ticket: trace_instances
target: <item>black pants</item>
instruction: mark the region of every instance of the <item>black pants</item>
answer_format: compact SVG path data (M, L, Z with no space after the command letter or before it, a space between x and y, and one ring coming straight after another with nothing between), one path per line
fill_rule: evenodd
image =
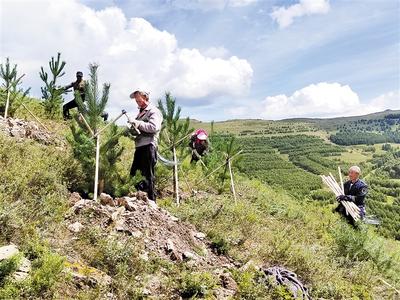
M71 118L69 111L71 109L78 107L78 105L75 99L72 100L64 105L63 106L63 116L65 120ZM108 113L104 111L101 115L101 117L105 120L103 121L107 121L108 117ZM81 95L82 100L84 101L85 98L84 95Z
M74 98L73 100L63 105L63 115L64 119L70 119L71 117L69 111L71 109L78 107L78 105Z
M157 160L157 154L156 147L152 144L142 146L136 148L132 165L130 172L130 176L135 176L138 169L145 178L146 179L136 184L136 189L147 193L149 199L156 201L155 188L155 167Z
M336 207L335 211L345 217L349 224L353 225L354 226L357 224L349 213L347 216L345 206L344 208L343 204L339 203L340 204ZM358 204L358 206L360 209L360 216L361 220L363 220L365 216L365 206L361 205L360 207Z

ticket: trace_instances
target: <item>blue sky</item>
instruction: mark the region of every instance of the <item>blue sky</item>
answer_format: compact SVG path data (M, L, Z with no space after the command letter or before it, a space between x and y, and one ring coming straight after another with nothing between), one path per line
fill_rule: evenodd
M388 108L400 108L399 90L400 86L400 10L399 1L379 0L352 1L302 0L296 1L236 0L166 0L104 1L84 0L78 3L97 12L113 7L119 9L126 19L139 18L146 20L156 31L165 32L176 38L177 47L181 49L197 49L203 56L225 60L230 66L234 63L229 59L233 56L245 62L239 67L227 70L232 76L218 74L218 66L209 69L213 82L201 82L201 88L211 93L190 93L192 81L183 93L178 84L164 84L162 80L154 97L159 97L161 88L169 88L187 115L204 120L221 120L233 118L257 118L278 119L288 117L325 117L365 113ZM271 14L279 8L284 10L283 14L290 19L290 24L281 24L282 20L274 19ZM232 82L232 92L227 83L222 87L216 85L219 78L223 81ZM152 82L152 77L146 77L148 82ZM311 7L319 3L321 7ZM175 76L173 71L167 76ZM150 84L148 88L157 89ZM245 64L249 64L251 73ZM158 65L152 65L153 70Z

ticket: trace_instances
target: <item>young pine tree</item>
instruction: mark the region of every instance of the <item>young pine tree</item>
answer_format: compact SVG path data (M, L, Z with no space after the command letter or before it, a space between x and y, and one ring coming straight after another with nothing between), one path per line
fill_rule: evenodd
M190 126L190 121L188 117L184 120L180 120L181 107L176 107L176 100L172 97L170 93L165 93L165 105L161 99L158 102L158 106L163 116L163 124L161 132L160 146L165 148L163 152L167 155L172 155L173 159L175 163L173 169L173 176L174 192L177 203L179 203L179 185L178 178L177 151L180 150L181 157L187 148L187 143L183 142L186 138L193 130Z
M30 90L30 87L26 90L22 89L20 86L22 82L22 78L25 74L18 76L17 67L16 63L12 68L8 57L5 64L0 64L0 76L3 81L3 85L0 91L0 109L4 111L4 117L6 118L9 116L13 117L16 111L19 107L25 100Z
M101 116L107 104L109 95L110 84L104 83L101 93L99 89L97 71L98 65L94 64L89 65L90 73L90 78L88 83L85 87L85 102L83 102L78 92L74 95L83 118L76 116L75 121L71 126L72 136L68 140L72 146L75 158L80 162L86 175L86 179L83 188L87 192L91 191L94 183L96 144L96 138L93 138L92 133L96 134L100 129L107 125ZM101 133L100 143L99 184L98 189L100 194L103 191L114 195L115 186L115 182L118 178L116 171L116 163L119 159L124 149L119 146L119 138L122 132L117 125L113 124ZM85 120L90 128L90 131L85 124Z
M57 86L57 80L65 74L63 70L67 62L61 60L61 53L57 53L57 59L52 58L49 62L50 75L46 72L45 72L43 67L41 67L40 76L45 85L45 86L41 88L43 101L42 104L46 113L50 118L55 119L60 118L61 114L61 106L63 102L62 94L64 93L64 88L60 86Z

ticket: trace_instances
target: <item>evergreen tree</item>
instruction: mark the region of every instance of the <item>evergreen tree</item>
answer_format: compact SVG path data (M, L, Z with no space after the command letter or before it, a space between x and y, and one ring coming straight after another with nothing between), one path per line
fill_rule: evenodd
M58 53L56 61L53 56L49 62L50 75L46 72L45 72L43 67L41 67L40 77L46 86L41 88L43 101L42 104L46 113L50 118L55 119L61 117L61 106L63 102L62 94L64 93L64 88L60 86L57 86L57 80L65 74L63 70L67 62L61 60L61 53Z
M107 105L110 87L108 83L103 84L102 92L99 91L97 73L98 65L94 64L89 64L90 71L89 75L90 79L88 83L85 87L85 102L83 102L78 92L74 95L83 118L79 116L74 117L76 122L71 125L72 136L68 140L72 146L75 158L81 163L86 175L86 180L83 187L86 192L90 191L93 186L95 170L96 138L92 137L92 132L96 135L106 124L101 115ZM98 187L99 193L104 192L114 194L114 183L118 178L116 172L116 163L124 150L119 144L119 138L122 132L117 125L113 124L101 133L100 161L99 168L99 185ZM86 121L90 129L85 125Z
M190 126L190 121L188 117L184 120L180 120L181 107L177 107L175 97L174 99L168 91L165 95L165 105L161 99L158 102L158 106L163 116L163 123L161 133L160 146L164 148L163 154L172 155L173 159L175 163L173 169L173 178L174 192L177 203L179 203L179 193L178 170L177 161L178 163L177 153L180 149L180 156L183 156L184 152L187 148L187 144L183 142L186 138L194 130L188 126Z
M31 88L25 90L19 87L22 82L22 78L24 75L18 77L17 67L16 63L12 68L10 63L9 58L6 58L6 64L0 64L0 76L3 80L3 86L0 90L0 106L4 112L4 117L6 118L9 116L14 117L15 112L24 101Z

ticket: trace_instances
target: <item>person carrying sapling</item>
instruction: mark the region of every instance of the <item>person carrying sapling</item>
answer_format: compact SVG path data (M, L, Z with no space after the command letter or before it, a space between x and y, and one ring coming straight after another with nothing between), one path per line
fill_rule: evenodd
M359 178L361 173L361 168L357 166L353 166L349 168L349 172L348 174L349 180L344 183L344 195L341 195L336 198L339 203L338 208L337 206L336 211L345 215L346 216L346 212L345 208L341 202L342 201L354 202L360 210L360 218L364 219L366 213L365 204L365 199L368 192L368 186L364 181ZM354 225L354 221L350 215L346 217L349 219L350 223Z

